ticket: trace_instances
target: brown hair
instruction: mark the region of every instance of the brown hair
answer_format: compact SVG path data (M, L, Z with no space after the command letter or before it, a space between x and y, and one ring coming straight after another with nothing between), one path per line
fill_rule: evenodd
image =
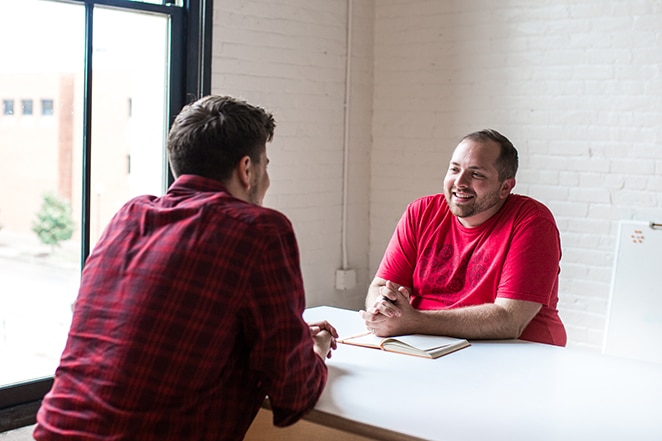
M479 131L473 132L465 136L462 140L468 139L477 142L484 143L490 141L496 142L501 147L501 152L495 164L499 174L499 180L502 182L509 178L514 178L518 169L518 152L510 140L496 130L490 129L484 129Z
M184 107L175 119L169 134L167 147L170 166L175 177L185 174L194 174L224 182L231 176L232 171L244 156L249 156L253 162L259 163L261 153L266 143L272 140L276 123L272 115L261 108L235 98L227 96L210 95L202 98Z

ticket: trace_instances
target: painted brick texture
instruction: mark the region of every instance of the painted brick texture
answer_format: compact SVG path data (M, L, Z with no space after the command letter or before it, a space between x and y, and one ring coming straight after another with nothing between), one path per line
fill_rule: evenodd
M274 140L269 147L271 186L265 199L265 205L277 209L287 215L293 223L300 247L301 263L309 306L324 304L356 308L362 304L368 281L369 176L370 164L372 101L373 8L371 2L355 2L352 15L351 76L348 162L347 223L343 223L345 140L345 95L348 30L348 6L346 1L266 0L253 1L229 0L215 2L213 40L212 93L236 95L271 110L278 121ZM343 266L342 249L343 228L347 234L347 267L357 271L357 286L350 291L335 290L335 270Z
M600 0L518 0L501 3L487 0L445 1L404 0L354 1L352 48L352 98L350 102L349 243L350 266L359 270L359 286L351 292L337 292L332 277L340 261L344 76L346 48L347 2L326 0L254 1L224 0L215 5L213 92L237 93L273 109L280 123L272 151L272 188L266 202L291 216L299 237L309 303L358 307L403 208L416 197L440 191L448 159L460 136L483 127L493 127L508 136L520 150L521 163L516 192L530 195L546 203L557 217L563 246L559 309L569 331L569 345L598 350L603 340L618 221L625 219L662 221L662 36L662 2L651 0L608 2Z
M602 343L613 263L617 226L619 219L662 220L661 162L662 156L662 90L661 61L662 3L655 1L611 2L595 1L433 2L413 1L376 1L374 131L371 207L371 269L376 265L391 230L389 222L379 222L377 218L395 219L399 207L423 193L440 191L445 164L459 137L475 129L492 126L507 135L520 150L521 164L516 191L536 197L547 204L555 214L561 233L563 249L559 309L568 329L570 345L599 349Z

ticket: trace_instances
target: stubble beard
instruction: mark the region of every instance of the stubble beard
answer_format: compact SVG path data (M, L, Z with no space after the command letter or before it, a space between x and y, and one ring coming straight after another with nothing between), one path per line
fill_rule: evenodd
M263 200L259 198L259 191L256 185L254 185L250 188L248 196L249 202L250 202L256 205L262 206L263 202Z
M492 192L481 197L477 197L475 193L469 192L473 197L471 203L458 204L454 202L453 197L454 189L446 192L445 195L449 208L452 214L459 218L466 218L474 216L490 209L500 203L499 191Z

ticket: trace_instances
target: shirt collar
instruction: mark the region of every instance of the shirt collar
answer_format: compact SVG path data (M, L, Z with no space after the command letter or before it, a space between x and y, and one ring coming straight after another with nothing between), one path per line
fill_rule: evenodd
M220 181L196 175L185 174L179 176L173 183L168 190L169 193L182 191L211 192L223 192L228 193L227 189Z

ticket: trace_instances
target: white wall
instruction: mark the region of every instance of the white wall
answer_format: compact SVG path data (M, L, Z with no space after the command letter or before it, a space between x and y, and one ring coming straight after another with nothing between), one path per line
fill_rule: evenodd
M662 220L662 2L653 0L612 1L596 0L529 0L494 1L354 0L350 164L350 265L359 269L359 287L345 294L334 289L333 274L340 262L342 175L342 106L344 94L346 0L215 1L213 92L239 93L274 110L280 124L272 150L274 179L268 204L281 210L293 219L300 241L309 304L329 304L357 307L374 272L395 224L406 204L418 196L439 191L448 158L461 135L489 126L501 131L519 147L521 163L516 192L532 195L549 205L558 220L563 246L559 309L569 331L569 345L597 349L602 345L618 219Z
M273 112L278 124L274 140L269 146L271 187L265 199L265 205L280 210L292 220L299 242L308 306L327 304L355 308L362 304L368 281L369 176L371 140L373 10L371 1L354 1L352 33L348 33L347 1L297 0L271 1L216 0L215 4L212 79L212 93L240 96ZM335 271L344 265L342 256L345 143L345 76L348 51L351 55L350 117L348 142L347 209L347 266L357 272L357 286L353 289L341 291L335 289ZM347 45L349 34L353 43L349 51Z

